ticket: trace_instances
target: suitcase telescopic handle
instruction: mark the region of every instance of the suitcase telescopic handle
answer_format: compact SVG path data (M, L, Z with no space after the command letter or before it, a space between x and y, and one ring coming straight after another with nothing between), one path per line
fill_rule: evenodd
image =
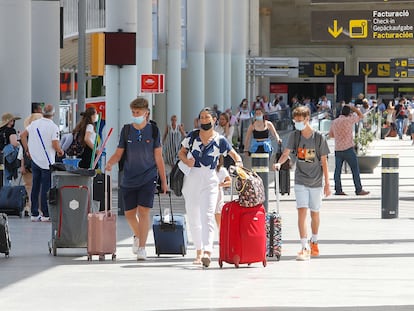
M169 223L173 223L174 221L173 211L172 204L171 191L169 190L165 193L167 193L169 197L170 212L171 218L171 222ZM157 192L159 204L160 216L160 220L163 224L164 223L162 210L161 205L161 195L159 191Z
M275 189L276 201L276 210L279 214L280 197L280 191L279 182L280 174L279 170L274 170Z
M112 203L112 181L111 174L107 174L106 169L104 172L104 183L103 181L104 187L104 199L105 213L106 215L110 215L111 211L111 208L108 209L108 198L111 205ZM108 175L109 177L109 183L108 180ZM108 190L109 187L109 192Z

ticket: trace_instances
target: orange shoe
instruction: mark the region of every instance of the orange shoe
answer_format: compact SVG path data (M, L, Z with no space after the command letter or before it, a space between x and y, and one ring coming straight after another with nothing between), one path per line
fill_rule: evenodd
M310 243L311 251L311 255L312 257L316 257L319 256L319 252L318 243L315 243L311 241Z
M302 249L297 255L296 260L299 261L309 261L310 259L310 251L306 249Z

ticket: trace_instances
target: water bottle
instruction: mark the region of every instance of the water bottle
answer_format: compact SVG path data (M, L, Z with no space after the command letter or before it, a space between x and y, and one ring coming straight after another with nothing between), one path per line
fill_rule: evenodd
M163 217L163 222L168 223L170 223L171 219L170 210L169 208L165 208L164 210Z

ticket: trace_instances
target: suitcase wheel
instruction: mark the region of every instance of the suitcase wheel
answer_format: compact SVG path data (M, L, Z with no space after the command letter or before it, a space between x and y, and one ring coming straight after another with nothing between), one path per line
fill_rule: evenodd
M9 251L5 252L5 257L8 258L9 256L9 252L7 252Z
M99 255L99 261L105 261L105 255Z
M92 260L92 255L88 254L87 256L87 260L90 261Z
M263 262L263 267L266 267L267 265L267 260L265 260L267 259L263 260L262 264Z
M237 254L235 257L234 255L233 261L236 268L239 268L240 258Z
M49 252L49 254L53 254L53 256L57 256L57 250L56 243L54 239L52 239L52 240L48 242Z
M220 258L218 262L220 267L221 269L223 266L223 262Z
M116 254L112 254L112 261L115 261L116 259Z
M186 251L184 246L182 244L181 248L181 252L183 257L186 255Z

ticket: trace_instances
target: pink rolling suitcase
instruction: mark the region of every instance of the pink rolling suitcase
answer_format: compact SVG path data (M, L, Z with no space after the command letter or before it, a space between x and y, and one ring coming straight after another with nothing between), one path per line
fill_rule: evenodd
M111 192L110 190L108 194L108 187L105 187L105 200L101 204L104 202L105 207L104 211L93 212L88 214L88 243L87 245L88 261L92 260L92 255L99 255L99 261L105 260L105 254L112 254L112 260L116 260L116 214L112 212L111 207L112 203ZM111 178L106 179L111 185ZM110 206L107 206L109 202Z

